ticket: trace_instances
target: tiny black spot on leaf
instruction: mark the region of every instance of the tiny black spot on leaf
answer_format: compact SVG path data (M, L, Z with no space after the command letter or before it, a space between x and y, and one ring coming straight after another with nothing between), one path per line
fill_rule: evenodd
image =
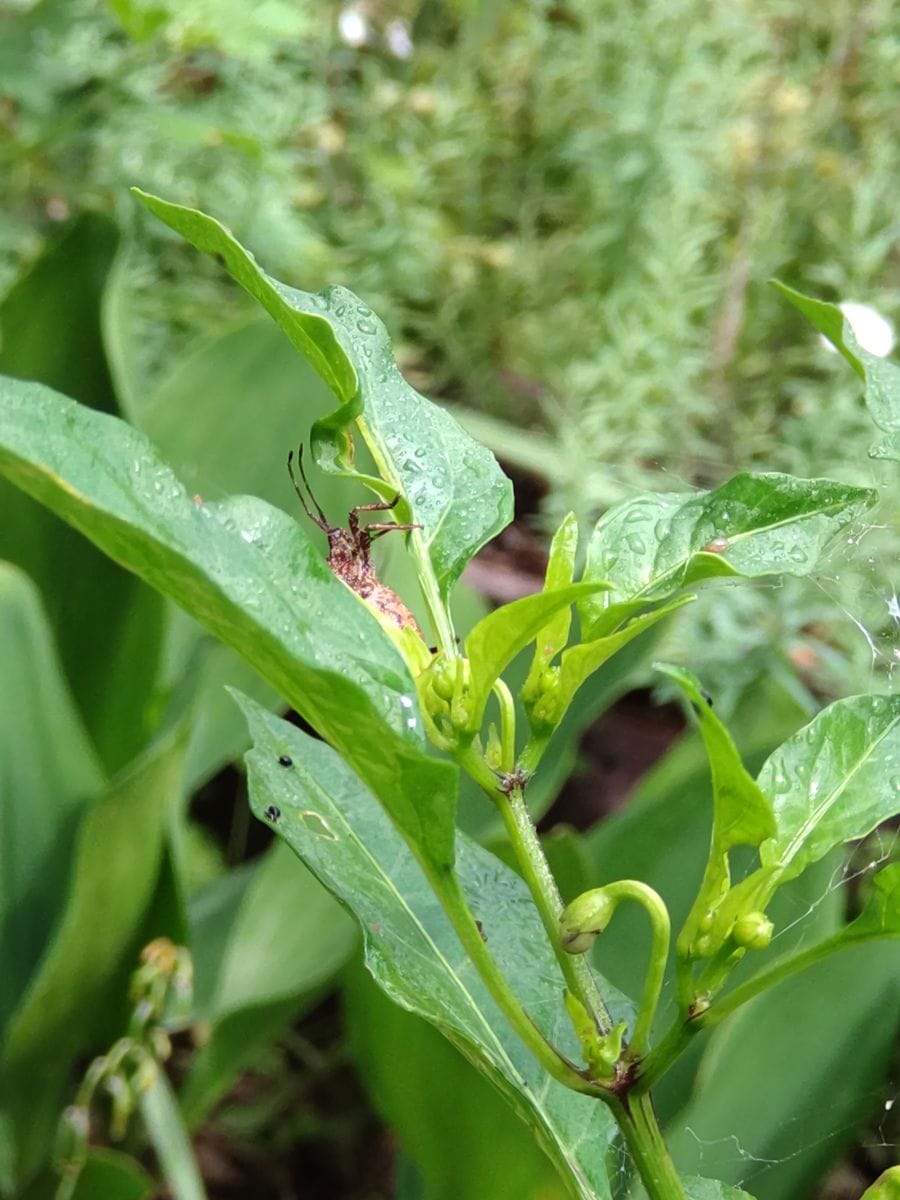
M293 766L293 759L289 756L284 754L279 756L278 760L279 764L283 767L288 768Z
M279 808L274 805L269 805L265 810L264 814L267 819L272 822L276 822L280 819L281 813Z

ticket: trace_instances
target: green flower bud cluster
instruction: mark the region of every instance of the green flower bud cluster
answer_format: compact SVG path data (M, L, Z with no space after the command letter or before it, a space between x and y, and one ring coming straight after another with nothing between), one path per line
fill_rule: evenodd
M706 913L699 923L697 936L687 949L687 957L695 959L706 959L711 957L729 940L735 948L742 950L761 950L766 948L771 942L774 931L774 925L762 911L753 910L745 913L738 917L726 932L717 928L717 914L712 911Z
M562 694L560 668L554 665L549 665L529 675L522 690L521 697L530 726L537 737L547 735L557 727L565 713L565 706Z
M478 730L478 720L470 694L470 669L468 659L439 655L418 679L420 699L432 738L439 747L452 752L469 746Z

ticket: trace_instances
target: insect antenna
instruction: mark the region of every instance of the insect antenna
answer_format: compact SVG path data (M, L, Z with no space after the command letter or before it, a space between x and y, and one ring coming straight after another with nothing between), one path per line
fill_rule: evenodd
M312 512L302 491L296 480L293 469L293 450L288 453L288 468L292 484L300 500L306 515L320 528L327 533L332 527L328 521L322 509L316 500L307 479L303 464L303 445L301 443L297 453L297 464L301 478L316 512Z

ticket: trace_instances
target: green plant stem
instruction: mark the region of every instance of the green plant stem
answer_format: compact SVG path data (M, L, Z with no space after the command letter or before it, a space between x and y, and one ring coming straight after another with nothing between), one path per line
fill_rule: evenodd
M624 1100L614 1102L611 1106L634 1162L638 1174L650 1200L687 1200L687 1195L664 1142L649 1095L631 1095Z
M599 889L614 902L627 898L640 904L649 915L651 926L651 947L639 1012L629 1045L633 1056L640 1056L646 1052L663 984L668 956L671 929L668 911L660 896L650 887L638 881L630 880L620 880Z
M674 1022L665 1035L641 1063L640 1072L632 1093L637 1096L648 1092L665 1073L695 1035L702 1027L695 1018L679 1019Z
M652 1087L666 1072L693 1036L705 1029L712 1028L753 998L789 977L806 969L827 956L855 942L849 942L839 934L769 967L736 988L701 1012L676 1021L664 1037L644 1061L636 1090L642 1093Z
M511 1025L537 1060L551 1076L573 1090L596 1097L605 1096L604 1090L588 1080L553 1048L532 1020L496 964L483 939L473 915L461 891L458 880L454 874L439 874L432 868L426 867L429 880L467 953L494 1000Z
M811 947L800 953L776 963L734 989L695 1018L694 1022L701 1028L708 1028L717 1024L757 995L833 953L851 945L857 945L866 940L873 940L879 935L873 935L871 939L859 938L851 940L839 933Z
M416 565L418 580L428 612L430 621L439 649L451 659L460 655L447 603L442 596L437 582L422 530L414 527L409 534L408 544ZM372 454L382 478L397 493L402 494L402 486L390 468L390 457L379 436L361 414L357 419L357 424Z
M498 806L520 869L534 901L568 987L594 1018L601 1033L609 1032L613 1024L612 1018L601 996L589 967L582 956L572 956L563 949L560 936L559 918L563 910L563 903L524 799L521 787L515 787L508 795L501 791L493 774L484 762L470 747L459 756L460 761Z

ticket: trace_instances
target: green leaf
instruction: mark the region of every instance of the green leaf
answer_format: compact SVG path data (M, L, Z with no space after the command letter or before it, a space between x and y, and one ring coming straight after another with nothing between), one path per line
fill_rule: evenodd
M355 1062L370 1095L404 1149L414 1159L426 1183L423 1200L564 1200L570 1193L535 1140L532 1129L518 1117L495 1088L433 1026L390 1001L360 966L347 973L342 995ZM441 1080L440 1088L432 1086L435 1077Z
M771 798L778 832L760 846L760 867L732 888L716 917L716 934L727 932L736 915L752 908L764 909L774 891L839 845L865 836L880 823L900 812L898 725L900 721L900 696L855 696L835 702L780 746L764 764L756 783Z
M68 894L52 941L7 1027L0 1066L4 1096L17 1132L21 1175L26 1175L46 1153L72 1059L83 1051L97 1024L97 1010L104 1005L115 1005L121 998L108 995L153 896L160 868L170 806L180 798L186 735L175 729L116 781L102 797L87 810L75 838Z
M588 547L584 580L605 579L616 589L605 596L581 602L582 619L586 624L603 619L604 609L615 600L662 599L702 579L719 576L806 575L812 570L822 549L843 528L876 502L877 492L825 480L801 480L787 475L742 473L715 491L642 495L614 506L598 521Z
M84 807L102 791L106 780L68 693L38 593L24 574L6 563L0 563L0 692L7 700L0 705L0 956L0 1029L8 1028L8 1021L47 945L68 887L72 839Z
M206 1193L192 1149L190 1139L178 1103L164 1072L160 1067L154 1083L140 1094L140 1110L169 1192L174 1200L206 1200Z
M610 1196L604 1161L613 1120L602 1106L550 1080L499 1015L438 905L420 867L405 850L397 834L346 765L324 743L317 742L248 701L241 700L255 743L247 758L253 811L281 834L319 878L357 916L365 934L367 967L392 1000L430 1021L483 1070L532 1127L577 1197L587 1200ZM460 881L502 970L546 1035L573 1057L579 1055L562 1001L562 979L525 886L516 874L464 837L458 851ZM281 768L277 757L286 751L294 758L293 770Z
M900 1165L887 1169L863 1194L859 1200L897 1200L900 1195Z
M472 440L449 414L415 392L398 371L384 325L352 292L338 286L316 294L299 291L270 278L219 222L201 213L134 190L138 198L157 216L202 251L219 257L232 276L263 306L331 388L340 403L337 410L314 426L313 442L320 464L334 470L352 470L352 451L347 427L356 420L387 486L381 490L387 498L398 492L404 497L412 521L422 526L422 536L444 599L467 562L482 545L508 524L512 517L512 489L489 450Z
M696 715L711 769L713 792L713 825L708 861L696 899L679 939L679 948L687 954L698 933L700 923L708 912L715 910L728 891L731 881L728 852L736 846L760 847L761 842L776 835L776 824L771 803L746 769L728 731L705 700L699 680L688 670L659 662L655 668L675 681L688 698Z
M159 1192L155 1182L136 1160L121 1152L108 1149L91 1148L73 1193L72 1200L143 1200L147 1200Z
M301 869L287 847L277 843L257 870L231 927L228 945L222 959L211 1014L214 1019L246 1007L288 997L316 987L331 978L347 958L355 942L355 926L348 916L311 874ZM294 914L287 926L283 914L288 911Z
M426 757L412 681L404 662L366 604L334 576L300 524L262 501L244 496L217 504L197 505L141 434L114 418L88 410L40 386L0 379L0 469L81 531L114 558L179 603L211 631L232 646L315 727L335 745L373 789L420 852L440 866L452 863L456 768Z
M163 606L161 600L7 482L0 481L0 555L23 567L40 590L54 629L62 664L100 757L109 771L119 770L145 746L151 729L147 714L158 658ZM117 230L109 219L87 214L73 221L2 300L0 314L0 372L66 389L77 399L98 409L115 410L115 398L99 332L100 294L117 240Z
M869 452L871 457L900 460L900 367L887 359L871 354L860 346L847 319L839 307L806 296L773 278L772 285L820 331L842 355L865 384L865 401L873 421L887 436L872 446Z
M544 591L515 600L489 613L476 624L465 639L465 652L469 662L471 677L469 695L475 719L479 723L493 684L519 652L531 643L550 619L561 612L569 610L573 602L607 587L603 582L571 584L555 591Z
M647 613L629 620L624 628L615 633L570 647L563 652L560 662L560 677L559 692L560 702L568 707L583 683L605 663L635 638L646 632L666 616L694 600L692 595L680 597Z
M900 810L900 696L868 695L839 700L820 713L808 726L789 739L768 759L758 778L759 787L772 798L778 830L777 836L761 846L762 865L777 870L780 879L791 878L839 844L863 837Z

